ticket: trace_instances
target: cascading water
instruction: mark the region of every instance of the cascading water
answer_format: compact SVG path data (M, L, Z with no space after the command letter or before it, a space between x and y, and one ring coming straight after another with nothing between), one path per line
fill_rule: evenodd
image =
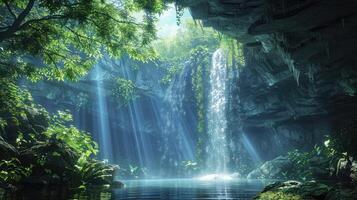
M226 61L224 53L221 49L217 49L214 53L212 57L212 67L210 73L210 88L211 86L209 97L207 118L208 122L208 132L209 140L207 148L207 171L211 173L227 173L227 166L229 159L229 154L227 141L226 134L227 123L226 114L226 102L227 104L226 92L227 68Z
M193 134L196 129L196 120L194 116L193 108L185 108L184 102L187 97L187 88L191 88L188 83L191 79L191 66L187 63L179 76L175 77L175 79L166 90L164 99L165 99L166 106L161 109L161 113L164 122L163 133L166 141L163 144L163 155L162 162L165 168L172 168L173 170L177 170L178 166L184 161L188 160L193 161L195 160L195 140Z

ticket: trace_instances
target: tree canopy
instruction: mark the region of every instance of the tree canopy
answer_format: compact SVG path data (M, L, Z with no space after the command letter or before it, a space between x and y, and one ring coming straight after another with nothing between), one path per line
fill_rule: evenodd
M24 76L34 80L45 79L54 80L75 80L86 73L96 59L101 57L104 52L117 57L125 53L134 59L143 61L153 56L154 52L148 44L155 38L155 25L156 15L164 9L164 3L159 0L141 0L137 1L131 0L118 1L104 0L1 0L0 13L0 73L2 77L20 78Z

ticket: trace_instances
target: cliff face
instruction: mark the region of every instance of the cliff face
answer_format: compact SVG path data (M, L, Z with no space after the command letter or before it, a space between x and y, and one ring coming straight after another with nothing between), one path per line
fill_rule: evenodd
M356 85L357 77L357 57L355 53L357 49L357 2L353 0L259 0L184 0L177 3L184 7L189 7L192 15L196 20L201 20L204 26L210 26L235 38L245 46L246 66L235 83L237 87L232 95L239 95L239 102L232 111L236 112L246 134L261 141L255 144L258 151L265 154L264 159L269 159L291 148L309 148L332 129L349 120L356 117L357 111Z

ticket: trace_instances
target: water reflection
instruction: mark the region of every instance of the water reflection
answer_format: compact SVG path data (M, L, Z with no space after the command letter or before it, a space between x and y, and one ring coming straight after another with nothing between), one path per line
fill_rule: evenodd
M178 200L193 199L235 199L246 200L251 199L260 191L261 191L266 183L265 181L251 180L232 180L228 181L224 180L210 181L204 181L196 179L165 179L163 180L142 180L138 181L134 180L125 182L126 186L124 189L114 191L113 196L117 199L174 199Z
M265 185L270 183L272 181L250 180L237 180L237 179L226 181L222 180L212 181L203 181L196 179L154 179L152 180L134 180L124 181L125 185L125 188L104 192L97 191L83 192L71 192L67 190L58 188L53 189L49 188L40 190L33 189L29 190L24 190L15 194L8 195L3 199L24 200L40 200L44 199L53 200L58 199L101 200L137 199L172 199L176 200L195 199L216 199L220 200L227 199L232 199L245 200L252 199L258 192L262 190ZM0 192L0 199L2 199Z

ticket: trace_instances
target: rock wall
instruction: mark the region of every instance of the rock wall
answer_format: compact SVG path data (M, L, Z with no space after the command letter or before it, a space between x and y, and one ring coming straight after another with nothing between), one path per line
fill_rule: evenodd
M235 38L240 42L244 44L246 61L246 66L240 73L240 78L236 81L237 87L234 91L239 94L240 103L234 106L245 133L254 141L258 141L253 145L264 160L270 159L293 148L308 149L318 142L335 127L344 122L356 118L357 110L356 85L357 77L357 33L357 1L352 0L209 0L183 0L175 2L180 6L189 7L192 15L197 20L201 20L203 25L212 27Z

